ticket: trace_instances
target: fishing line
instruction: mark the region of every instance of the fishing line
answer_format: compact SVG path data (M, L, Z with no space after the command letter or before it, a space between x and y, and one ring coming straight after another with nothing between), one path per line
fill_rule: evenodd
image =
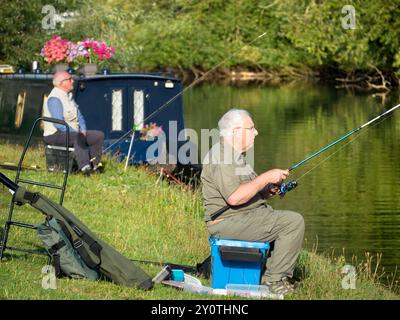
M253 43L260 38L264 36L267 32L264 32L264 33L243 46L237 50L229 56L202 75L202 76L195 80L188 86L165 103L158 109L156 110L139 123L139 124L136 125L139 126L162 111L163 110L172 102L181 95L187 90L194 86L207 76L209 74L215 70L233 56L235 55L245 47L252 44ZM132 131L133 129L129 130Z
M139 126L143 124L151 118L158 114L165 109L168 105L174 101L186 91L197 84L201 81L208 75L219 67L232 57L242 50L244 48L252 44L267 34L267 31L258 36L248 43L245 44L237 50L235 51L227 57L212 68L203 74L203 75L196 79L189 85L162 105L152 113L145 118L139 123L137 124L131 129L124 134L113 143L103 150L102 154L104 153L122 140L126 137L133 132L134 128ZM128 152L127 163L128 163L130 156L130 152ZM133 138L132 136L131 143L132 145ZM94 160L94 158L90 160ZM131 150L131 144L130 147Z
M267 34L267 32L264 32L264 33L258 36L250 42L244 45L230 55L219 63L209 70L199 78L194 81L189 85L159 108L152 113L143 120L138 124L135 126L139 126L152 117L153 117L158 114L163 110L172 102L177 98L182 95L185 91L189 89L201 81L210 73L215 70L233 56L237 54L239 52L245 47L252 44L253 43ZM129 147L128 154L126 158L125 169L126 171L129 161L134 139L134 133L131 137L130 145ZM133 131L135 127L128 131L131 132Z
M353 142L361 136L368 132L370 129L378 125L393 115L393 113L392 113L386 117L382 119L375 124L369 127L365 131L361 132L355 137L349 141L347 142L337 150L324 159L322 160L313 167L298 178L295 180L298 181L315 169L331 158L348 145Z
M336 140L327 145L316 152L308 156L304 159L297 163L291 166L288 170L291 171L299 167L310 160L342 141L348 138L352 135L355 135L356 138L352 139L339 149L335 152L312 168L300 177L301 178L330 158L334 155L344 147L359 137L363 133L357 133L361 130L367 127L368 129L380 123L385 120L390 116L393 111L400 107L400 103L390 109L385 111L374 118L370 120L358 127ZM288 182L287 184L282 180L280 184L278 193L281 198L289 191L293 190L298 185L297 180L293 180ZM273 184L270 188L270 190L278 186Z

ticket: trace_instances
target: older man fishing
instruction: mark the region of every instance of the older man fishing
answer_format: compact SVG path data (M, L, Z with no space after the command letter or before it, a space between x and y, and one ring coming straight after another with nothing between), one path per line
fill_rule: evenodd
M289 171L281 169L272 169L257 176L253 169L246 161L243 154L253 146L254 140L258 133L248 112L240 109L232 109L222 116L219 122L220 142L214 145L204 159L201 177L203 198L206 211L205 218L209 232L212 237L250 241L275 242L273 251L270 259L268 259L265 273L262 278L262 284L269 285L271 293L284 294L294 292L294 287L289 280L293 275L297 258L301 249L304 233L304 221L302 216L295 212L283 210L274 210L271 206L267 205L265 200L277 191L270 188L271 184L277 185L289 175Z

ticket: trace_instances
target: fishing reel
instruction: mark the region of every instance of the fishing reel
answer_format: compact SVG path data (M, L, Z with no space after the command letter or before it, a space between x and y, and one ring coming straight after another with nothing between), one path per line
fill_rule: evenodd
M278 195L282 198L284 197L286 193L297 187L298 184L297 181L293 180L294 181L290 181L286 184L282 181L280 186L279 189Z
M293 180L294 181L289 181L289 182L285 184L285 182L281 181L280 185L274 184L269 184L268 186L269 192L273 194L277 194L282 198L284 197L286 193L297 187L298 184L297 181ZM272 190L275 189L278 188L278 191L276 192Z

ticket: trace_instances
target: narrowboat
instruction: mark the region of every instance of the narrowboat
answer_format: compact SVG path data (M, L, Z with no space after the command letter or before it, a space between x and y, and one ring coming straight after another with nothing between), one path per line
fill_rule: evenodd
M75 80L73 95L85 119L87 128L103 131L105 136L104 149L113 154L118 154L119 159L123 160L128 153L131 142L131 131L135 132L130 155L130 164L146 163L149 159L146 154L152 144L157 143L157 138L150 141L143 140L140 134L140 130L147 125L151 124L162 128L165 135L164 144L167 154L176 160L179 147L189 141L182 139L184 135L184 121L182 101L182 84L180 80L168 75L154 74L97 74L91 76L73 75ZM42 116L43 107L52 88L52 74L34 73L21 73L12 74L0 74L0 135L16 138L21 137L26 137L29 133L35 120ZM34 133L38 140L43 134L42 129ZM159 156L157 147L152 149L156 149L155 156ZM171 141L174 147L170 149Z

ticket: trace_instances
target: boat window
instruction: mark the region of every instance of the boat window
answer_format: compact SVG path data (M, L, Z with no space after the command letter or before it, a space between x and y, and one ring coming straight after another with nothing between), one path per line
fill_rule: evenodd
M17 104L16 108L15 119L15 128L20 128L22 123L25 105L26 93L26 91L23 91L18 94Z
M133 95L133 104L134 124L139 131L143 128L144 112L144 94L143 90L134 90Z
M122 89L114 89L112 92L112 131L121 131L122 129Z
M167 80L165 83L165 88L174 88L174 84L171 80Z
M42 108L41 117L44 117L44 112L46 104L47 104L48 96L49 95L45 94L43 96L43 101ZM41 121L40 127L43 131L44 129L44 121Z

